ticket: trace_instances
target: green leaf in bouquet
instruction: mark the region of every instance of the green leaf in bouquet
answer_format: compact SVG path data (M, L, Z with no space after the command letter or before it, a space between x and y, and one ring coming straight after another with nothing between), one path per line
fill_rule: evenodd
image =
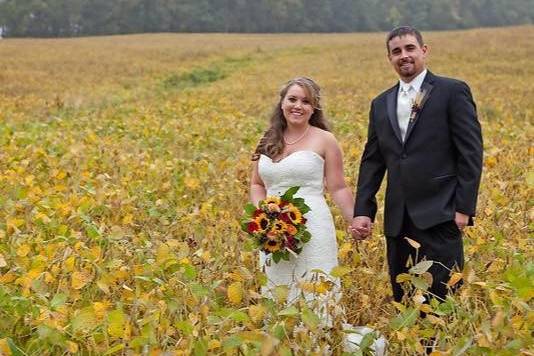
M248 225L249 221L244 219L242 220L241 220L240 224L241 228L243 231L248 233Z
M287 201L293 199L293 195L301 188L299 186L295 186L288 189L281 197L282 200L286 200Z
M303 243L307 243L311 238L311 236L310 232L306 231L303 231L300 239Z
M273 253L272 252L272 257L274 262L277 263L281 260L282 256L282 253L278 251Z
M285 252L282 252L282 259L286 261L289 261L290 255L291 254L287 251L283 251Z
M304 204L303 205L298 207L302 214L305 214L311 210L311 209L308 205Z
M255 205L249 202L249 203L246 204L244 208L245 213L250 217L253 216L254 213L256 209L257 209Z
M294 198L292 203L300 209L303 205L305 205L304 199L299 197L298 198Z

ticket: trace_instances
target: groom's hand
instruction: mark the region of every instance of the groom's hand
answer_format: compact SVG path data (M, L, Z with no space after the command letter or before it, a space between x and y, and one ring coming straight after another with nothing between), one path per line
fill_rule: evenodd
M357 216L352 219L351 230L352 236L357 240L363 240L370 236L372 231L372 222L370 218L366 216Z
M455 222L458 227L460 231L464 231L463 230L468 223L469 221L469 216L459 212L456 212L455 215Z

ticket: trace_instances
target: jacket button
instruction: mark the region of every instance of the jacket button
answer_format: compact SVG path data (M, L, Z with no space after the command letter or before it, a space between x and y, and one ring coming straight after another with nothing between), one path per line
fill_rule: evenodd
M406 159L407 158L407 154L406 153L402 153L401 155L401 159Z

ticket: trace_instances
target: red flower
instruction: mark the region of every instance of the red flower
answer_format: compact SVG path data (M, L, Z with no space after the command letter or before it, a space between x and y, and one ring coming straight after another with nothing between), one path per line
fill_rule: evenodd
M249 222L247 226L247 230L249 233L253 233L258 230L259 230L259 228L258 224L254 221L250 222Z
M306 224L307 220L305 217L302 217L301 224Z
M278 218L286 223L292 223L290 217L288 213L281 213Z
M294 250L295 246L295 241L294 237L290 235L286 235L286 245L289 249Z
M263 210L258 208L254 211L253 216L253 218L255 218L261 214L262 212L263 214Z

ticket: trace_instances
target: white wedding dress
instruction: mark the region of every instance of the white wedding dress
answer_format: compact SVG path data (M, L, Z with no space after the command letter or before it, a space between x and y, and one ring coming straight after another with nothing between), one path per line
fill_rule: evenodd
M260 266L265 272L268 280L267 285L262 288L262 294L271 299L272 293L277 286L286 285L289 289L287 301L289 305L302 295L309 302L313 304L313 308L322 319L325 326L331 326L332 320L332 314L344 313L338 304L341 296L339 279L333 277L329 275L333 268L338 266L337 254L338 250L334 222L329 208L324 197L324 159L314 151L308 150L301 150L293 153L277 162L265 155L260 156L258 164L258 171L267 191L267 196L282 195L288 188L296 186L301 187L294 196L303 198L311 210L305 216L307 220L306 225L312 236L311 240L305 244L301 253L297 256L291 256L289 261L282 260L278 263L274 263L266 254L260 252ZM364 335L374 330L367 327L354 327L349 324L344 324L344 328L355 332L348 333L345 342L345 351L356 351ZM299 287L308 282L322 280L330 284L331 288L328 293L312 293L304 291ZM380 336L372 346L376 355L385 355L385 340Z

